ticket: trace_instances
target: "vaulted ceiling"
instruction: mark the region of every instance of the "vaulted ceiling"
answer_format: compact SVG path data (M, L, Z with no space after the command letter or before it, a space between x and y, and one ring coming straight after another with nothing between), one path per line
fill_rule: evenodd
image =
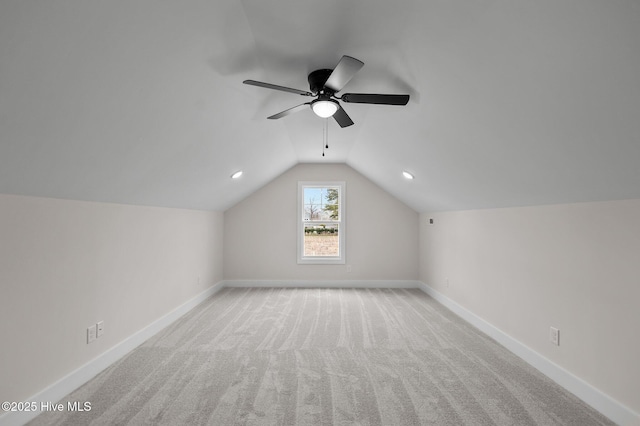
M640 198L640 3L636 0L397 0L326 0L184 0L125 0L0 1L0 193L223 211L296 164L308 162L346 163L418 211L481 208L631 198ZM333 68L343 54L353 56L366 64L343 90L347 92L406 93L412 96L407 107L343 104L356 125L342 129L329 120L329 148L322 158L323 121L307 109L277 121L265 117L306 101L301 96L241 84L246 78L307 90L307 73L319 68ZM417 178L408 182L400 174L408 169ZM243 178L231 181L230 174L244 169Z

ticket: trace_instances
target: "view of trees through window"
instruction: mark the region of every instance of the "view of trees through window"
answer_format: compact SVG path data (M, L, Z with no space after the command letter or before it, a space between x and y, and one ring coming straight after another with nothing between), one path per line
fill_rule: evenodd
M339 256L339 227L340 223L339 199L340 193L338 187L305 187L303 192L304 236L304 248L303 252L304 256Z

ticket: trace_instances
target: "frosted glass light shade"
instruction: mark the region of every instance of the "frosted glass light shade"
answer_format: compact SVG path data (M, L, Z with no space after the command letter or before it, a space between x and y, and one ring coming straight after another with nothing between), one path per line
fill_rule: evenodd
M337 111L338 107L337 102L330 100L319 100L312 103L311 107L315 114L322 118L326 118L330 117Z

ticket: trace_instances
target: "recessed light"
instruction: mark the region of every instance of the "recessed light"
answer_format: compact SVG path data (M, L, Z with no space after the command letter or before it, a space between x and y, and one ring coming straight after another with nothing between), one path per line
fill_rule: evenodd
M408 179L414 179L414 175L406 171L403 171L402 173L405 178Z
M244 171L240 170L236 172L231 175L232 180L233 179L237 179L242 176L243 172Z

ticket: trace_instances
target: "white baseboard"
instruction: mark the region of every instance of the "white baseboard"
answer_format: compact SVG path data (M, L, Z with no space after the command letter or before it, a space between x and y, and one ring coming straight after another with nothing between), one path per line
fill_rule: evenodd
M297 288L419 288L420 282L411 280L227 280L223 281L224 287L244 287Z
M221 281L173 310L100 355L36 394L24 401L51 402L55 403L91 379L135 348L172 323L189 311L223 288L223 282ZM8 412L0 417L0 426L18 426L23 425L37 416L41 411L33 412Z
M420 281L417 287L459 316L489 336L547 376L567 390L619 425L630 426L640 426L640 415L583 380L574 375L510 336L441 293Z

